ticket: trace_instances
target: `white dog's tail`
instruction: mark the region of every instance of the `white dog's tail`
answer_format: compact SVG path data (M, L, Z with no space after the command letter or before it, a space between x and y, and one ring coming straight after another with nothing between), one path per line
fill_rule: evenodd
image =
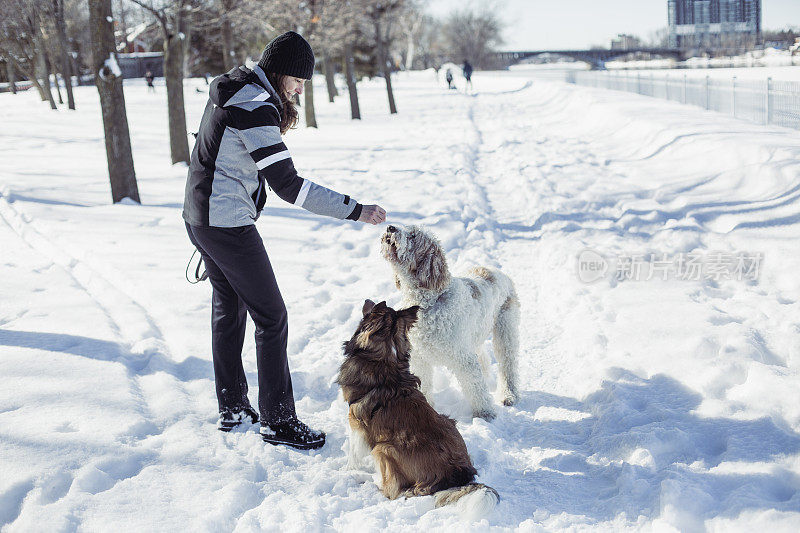
M472 519L478 519L485 516L493 510L500 498L496 490L486 485L478 483L469 483L469 484L440 491L435 494L435 507L441 507L445 505L456 504L456 510Z

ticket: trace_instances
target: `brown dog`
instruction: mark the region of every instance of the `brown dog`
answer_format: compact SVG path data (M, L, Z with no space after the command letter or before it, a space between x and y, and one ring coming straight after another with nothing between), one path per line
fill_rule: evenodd
M419 388L420 380L409 371L409 343L407 333L417 318L418 306L396 311L382 302L377 305L367 299L362 310L363 318L352 338L344 344L345 357L337 380L349 405L349 422L351 429L351 454L359 439L366 443L379 469L382 478L381 490L386 497L392 499L402 496L436 495L436 507L455 502L461 497L474 492L480 492L480 501L475 501L476 506L492 509L500 498L493 488L473 482L477 473L471 462L464 440L456 429L455 421L436 412L428 403Z

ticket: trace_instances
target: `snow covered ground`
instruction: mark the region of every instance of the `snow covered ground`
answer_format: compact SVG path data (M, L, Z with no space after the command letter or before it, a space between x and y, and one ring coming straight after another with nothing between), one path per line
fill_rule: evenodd
M744 70L751 74L765 68L784 68L794 66L800 66L800 56L793 54L788 50L780 50L773 48L767 48L762 50L753 50L738 56L712 57L693 57L679 63L673 59L660 59L620 61L610 61L605 64L608 69L671 69L679 65L684 68L705 70L709 68L715 70L719 68L739 70Z
M638 72L644 76L653 75L657 77L667 75L671 77L681 77L685 75L691 78L703 78L707 76L718 79L730 79L734 76L741 80L764 80L768 78L783 81L800 81L800 66L767 66L763 67L741 68L705 68L701 67L693 68L671 69L627 69L623 71L635 76Z
M286 138L301 174L388 210L390 222L425 224L439 234L455 272L479 263L501 268L515 279L524 309L521 336L521 401L490 423L472 418L454 378L440 369L435 378L435 406L456 419L483 482L496 488L502 499L493 514L466 524L449 508L433 510L431 497L389 502L379 493L370 474L345 471L345 406L333 381L341 358L341 343L353 333L364 297L400 301L387 266L377 253L380 228L316 217L271 197L258 226L272 260L290 315L290 360L299 415L329 434L325 448L307 453L263 444L254 427L228 434L218 433L210 351L210 286L186 284L183 272L191 252L180 215L186 169L169 166L164 87L152 95L136 80L125 86L134 155L143 205L111 205L97 93L91 86L76 89L78 112L51 112L33 93L0 94L0 468L0 523L4 531L137 530L249 531L398 530L519 530L796 531L800 525L800 268L800 133L754 125L672 102L528 78L477 72L473 96L445 89L428 73L399 76L395 81L399 115L388 116L385 92L378 81L359 85L364 121L351 123L345 96L328 105L321 82L316 95L319 131L301 129ZM191 80L186 91L189 130L196 128L204 103L204 82ZM249 334L243 357L255 402L254 342Z
M656 67L650 62L649 66L644 63L630 62L608 62L608 73L635 76L638 72L643 76L653 76L657 78L666 75L670 77L681 78L685 75L691 78L704 78L708 76L715 78L729 79L735 76L739 79L746 80L764 80L768 78L783 81L800 81L800 66L761 66L749 68L740 67L734 68L713 67L709 68L699 66L695 68L684 68ZM589 70L587 63L568 63L532 65L520 65L501 74L505 76L546 78L563 80L569 72L577 70Z

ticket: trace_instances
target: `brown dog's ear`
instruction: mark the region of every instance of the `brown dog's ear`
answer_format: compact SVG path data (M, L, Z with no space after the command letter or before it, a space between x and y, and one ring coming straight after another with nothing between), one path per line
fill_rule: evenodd
M419 309L421 308L417 305L405 309L399 310L397 313L399 319L401 317L412 322L416 321L418 314Z
M368 299L366 299L362 308L362 316L366 316L375 306L375 304L372 300Z
M374 310L379 311L377 310L382 310L387 308L386 301L383 301L379 303L374 307Z
M406 309L401 310L397 312L397 316L398 320L403 326L406 329L410 328L416 321L418 316L419 306L415 305Z
M436 244L432 244L428 249L426 254L422 260L418 262L417 267L416 278L421 288L431 290L436 292L440 292L447 288L450 282L450 276L447 265L447 261L441 248Z

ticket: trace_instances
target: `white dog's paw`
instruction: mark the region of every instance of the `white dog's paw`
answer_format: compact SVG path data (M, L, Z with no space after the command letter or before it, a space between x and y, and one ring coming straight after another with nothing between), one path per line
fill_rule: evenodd
M492 408L485 408L479 410L473 411L473 417L481 418L487 421L491 421L496 418L496 411Z

